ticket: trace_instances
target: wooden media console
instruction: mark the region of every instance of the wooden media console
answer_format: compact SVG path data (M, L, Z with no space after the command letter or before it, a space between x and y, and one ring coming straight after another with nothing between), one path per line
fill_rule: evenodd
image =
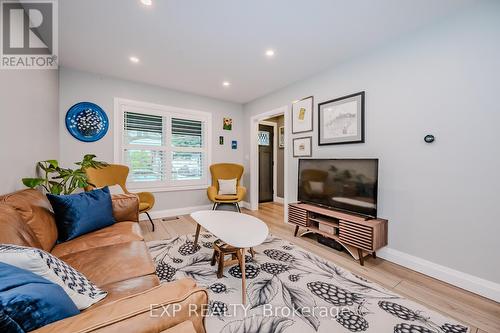
M294 236L297 236L300 227L307 229L300 236L312 232L333 239L339 243L362 265L364 265L364 256L370 254L375 258L377 250L387 245L388 221L384 219L371 219L341 211L325 208L303 203L293 203L288 205L288 222L296 225Z

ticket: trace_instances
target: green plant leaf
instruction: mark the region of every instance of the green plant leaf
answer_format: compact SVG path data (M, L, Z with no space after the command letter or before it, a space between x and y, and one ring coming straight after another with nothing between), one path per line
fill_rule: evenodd
M32 189L37 187L41 185L45 182L45 180L41 178L23 178L22 181L23 184L27 187Z
M91 160L97 157L96 156L95 154L87 154L86 155L85 154L83 158L84 162L86 160Z
M79 162L75 163L75 164L80 166L82 170L84 170L88 168L101 168L108 165L106 162L99 161L95 161L96 155L92 154L86 154L83 158L81 162Z
M55 168L55 169L59 167L59 164L57 160L47 160L42 162L46 162L50 167Z
M45 161L41 161L37 163L38 167L47 172L54 172L58 170L59 168L59 164L57 160L47 160Z
M87 182L84 180L81 179L77 180L77 185L79 188L83 188L87 186Z
M49 189L51 194L60 195L63 190L63 187L58 183L54 183L53 185L52 183Z

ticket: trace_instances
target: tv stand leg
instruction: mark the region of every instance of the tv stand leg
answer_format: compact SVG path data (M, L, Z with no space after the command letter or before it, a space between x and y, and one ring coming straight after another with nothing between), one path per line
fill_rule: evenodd
M372 254L372 256L375 260L377 258L375 250Z
M361 266L364 266L364 261L363 252L362 250L358 248L357 251L358 251L359 261Z
M294 237L296 237L298 233L299 227L298 225L295 226Z

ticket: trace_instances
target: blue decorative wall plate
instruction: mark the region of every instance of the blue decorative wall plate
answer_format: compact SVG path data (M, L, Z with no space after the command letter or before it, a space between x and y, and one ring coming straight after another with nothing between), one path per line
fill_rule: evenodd
M71 135L77 139L84 142L94 142L99 140L105 136L109 127L109 121L105 112L96 104L88 102L81 102L72 106L68 111L66 115L66 126Z

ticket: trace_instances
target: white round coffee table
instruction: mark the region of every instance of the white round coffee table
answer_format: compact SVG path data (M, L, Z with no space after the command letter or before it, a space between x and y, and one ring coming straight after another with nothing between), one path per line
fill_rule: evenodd
M247 248L252 248L263 243L268 236L269 230L266 224L258 218L242 213L226 211L210 211L208 210L195 212L189 215L197 222L196 232L194 241L195 247L197 244L201 227L202 227L227 244L233 247L238 248L237 255L242 275L242 303L246 304L246 289L245 266L245 252Z

